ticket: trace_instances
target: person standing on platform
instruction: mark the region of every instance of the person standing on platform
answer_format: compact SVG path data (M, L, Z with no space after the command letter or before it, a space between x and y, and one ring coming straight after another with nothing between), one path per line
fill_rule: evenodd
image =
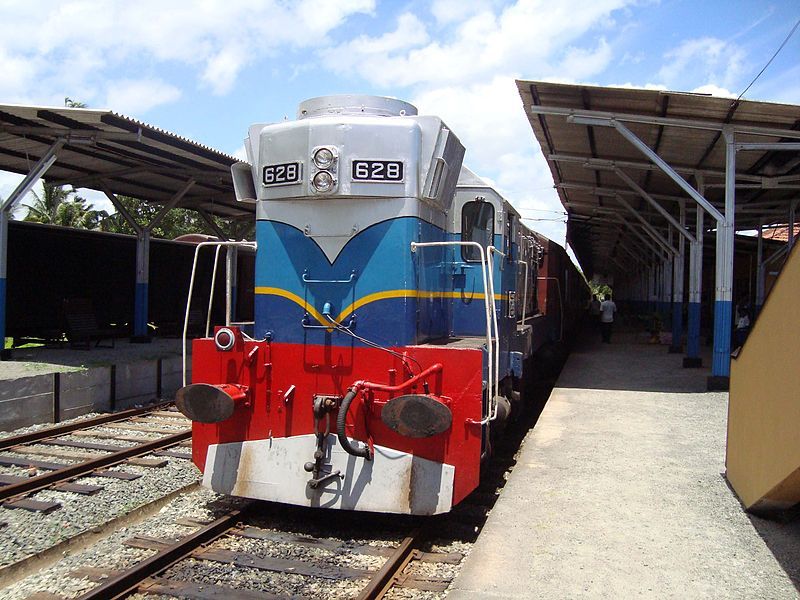
M603 301L600 306L600 320L602 343L610 343L613 324L614 320L614 316L617 310L615 303L611 299L610 295L606 294Z

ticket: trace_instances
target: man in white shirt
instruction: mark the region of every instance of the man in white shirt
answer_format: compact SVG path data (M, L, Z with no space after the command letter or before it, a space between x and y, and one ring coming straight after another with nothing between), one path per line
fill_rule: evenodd
M606 294L603 302L601 303L600 308L601 334L603 343L610 343L611 336L614 319L617 308L615 304L611 299L610 295Z

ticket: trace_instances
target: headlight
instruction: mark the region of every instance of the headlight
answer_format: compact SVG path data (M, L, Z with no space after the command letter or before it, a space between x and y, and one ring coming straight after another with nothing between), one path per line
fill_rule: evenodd
M313 156L313 161L317 168L322 169L327 169L333 165L336 157L331 149L322 147L316 151Z
M228 351L232 349L235 344L236 338L234 333L231 329L224 327L217 330L214 337L215 344L218 350L223 351Z
M317 191L324 193L331 191L335 185L335 179L331 173L323 170L315 174L312 180L312 184Z

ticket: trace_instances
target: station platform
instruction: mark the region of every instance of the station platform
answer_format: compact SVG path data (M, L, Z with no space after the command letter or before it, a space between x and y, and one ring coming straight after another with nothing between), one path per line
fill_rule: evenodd
M616 332L609 346L586 334L572 352L535 427L527 434L508 480L448 597L457 600L496 598L630 598L634 597L727 598L800 598L800 521L772 522L746 513L724 478L728 392L705 392L708 369L683 369L681 354L668 354L665 346L645 344L640 336Z
M182 339L168 338L154 338L151 343L143 344L130 343L127 339L116 339L114 348L94 347L90 349L73 349L67 344L61 347L16 348L10 352L10 359L0 362L0 431L7 431L26 426L56 422L92 412L121 410L160 399L171 399L182 384ZM187 365L187 377L191 376L191 360Z

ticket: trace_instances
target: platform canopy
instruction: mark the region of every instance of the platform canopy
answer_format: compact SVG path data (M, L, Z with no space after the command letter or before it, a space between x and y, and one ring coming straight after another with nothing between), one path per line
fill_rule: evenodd
M692 215L697 204L687 190L646 152L653 153L711 204L704 209L712 218L705 223L710 230L727 217L737 231L757 229L760 225L786 224L800 193L800 106L730 99L692 93L558 84L535 81L516 82L528 118L548 164L561 201L568 214L568 239L586 275L615 273L628 260L619 244L632 236L626 223L641 226L641 218L664 235L670 227L663 211L678 221L681 202ZM726 131L735 142L735 215L725 215Z
M221 217L236 217L254 214L254 206L236 201L229 167L238 159L203 145L109 110L11 105L0 105L0 169L28 175L36 163L50 154L56 158L42 176L48 183L68 185L128 196L153 203L196 209Z

